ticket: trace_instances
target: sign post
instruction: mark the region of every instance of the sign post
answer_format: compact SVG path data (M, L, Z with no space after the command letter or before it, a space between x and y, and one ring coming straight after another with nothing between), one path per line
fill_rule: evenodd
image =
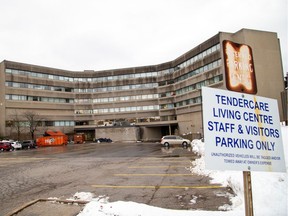
M226 87L228 90L245 93L253 94L256 95L257 91L256 79L254 65L252 51L251 47L247 45L235 43L231 41L224 40L223 43L224 56L225 62L224 66L225 66ZM252 188L251 175L250 171L243 171L244 193L245 199L245 203L246 215L253 216L253 211Z
M243 175L246 216L253 216L253 205L252 192L251 171L286 172L278 109L277 101L272 99L256 96L257 92L257 85L252 50L250 46L245 44L240 44L227 40L222 41L223 51L226 87L229 91L204 87L202 87L203 113L203 125L205 137L205 164L208 169L225 170L239 170L243 171Z
M249 171L243 171L243 176L244 190L245 208L245 215L248 216L253 216L253 206L252 189L252 185L251 172Z

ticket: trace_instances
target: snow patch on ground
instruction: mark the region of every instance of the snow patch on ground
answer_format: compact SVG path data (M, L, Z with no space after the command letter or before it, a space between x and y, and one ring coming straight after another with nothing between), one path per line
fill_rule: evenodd
M78 192L74 194L73 197L72 199L71 197L71 200L75 200L88 201L92 201L94 196L94 194L89 192Z

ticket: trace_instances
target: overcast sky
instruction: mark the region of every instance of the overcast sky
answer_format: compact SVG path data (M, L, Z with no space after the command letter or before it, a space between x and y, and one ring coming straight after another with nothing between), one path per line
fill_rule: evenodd
M0 22L0 61L7 60L32 64L74 71L111 69L158 64L173 60L221 31L233 33L243 28L262 30L276 32L280 40L282 52L284 72L287 73L287 0L0 0L1 5Z

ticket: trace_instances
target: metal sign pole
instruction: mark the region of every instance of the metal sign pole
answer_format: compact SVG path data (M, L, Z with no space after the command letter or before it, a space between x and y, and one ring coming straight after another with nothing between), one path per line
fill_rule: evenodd
M227 40L223 40L224 61L226 86L227 90L238 92L246 93L256 95L257 93L257 86L254 65L253 57L252 52L252 48L245 44L240 44ZM245 208L246 216L253 216L253 207L252 192L251 175L251 171L243 171L244 192L245 202ZM241 49L244 47L248 50L248 54L249 58L243 58L243 54ZM242 69L235 67L236 63L241 65L250 65L251 67L242 70ZM239 74L240 79L236 76L231 76L234 74ZM231 59L235 64L231 64ZM237 85L234 84L237 83Z
M243 171L243 175L244 189L245 209L245 215L248 216L253 216L253 204L252 193L252 189L251 172L249 171Z

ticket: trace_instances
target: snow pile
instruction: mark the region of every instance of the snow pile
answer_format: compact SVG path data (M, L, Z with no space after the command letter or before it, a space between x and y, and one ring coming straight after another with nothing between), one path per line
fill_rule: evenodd
M194 215L201 216L219 216L219 212L205 211L197 211L175 210L165 209L157 207L149 206L145 204L141 204L133 202L127 202L121 201L113 202L109 203L108 200L104 200L98 197L87 204L86 205L82 212L77 215L80 216L96 216L94 215L101 216L196 216ZM228 216L242 216L244 212L235 212L229 211L231 212L221 212L221 215Z
M75 200L88 201L92 201L94 196L94 194L89 192L78 192L74 194L73 198L71 198L71 200Z
M191 172L200 175L206 175L212 178L211 183L220 183L224 186L228 186L232 188L236 195L230 198L232 203L232 207L227 205L220 207L219 211L183 210L172 210L149 206L148 205L131 202L117 201L119 202L108 202L109 197L101 196L93 199L93 194L89 193L87 197L89 197L89 202L78 216L90 216L94 215L101 216L158 216L212 216L216 215L233 216L241 216L245 215L243 184L243 176L242 172L222 171L217 171L205 170L204 153L205 144L199 140L194 140L192 143L193 150L201 157L193 162L192 163ZM252 185L253 197L254 215L261 216L268 216L272 215L277 216L283 216L287 215L287 209L288 203L287 194L287 173L274 173L252 172ZM288 127L282 127L282 133L287 171L288 169L288 154L287 150L288 142ZM83 194L75 194L74 197L81 197L85 199L85 193ZM197 202L197 197L195 197L190 201L194 203Z
M287 215L288 197L287 198L288 191L287 193L288 180L287 176L288 168L288 154L287 150L288 146L288 127L281 126L283 127L281 129L282 133L284 150L286 166L286 173L253 172L251 173L252 183L253 202L254 212L255 215ZM231 187L236 195L235 197L231 197L230 199L232 203L232 209L245 210L244 201L243 176L242 172L230 171L216 171L206 170L205 167L204 157L205 153L205 143L201 142L201 140L193 140L193 142L191 143L193 151L201 157L192 162L191 172L199 175L203 175L210 176L212 179L211 183L219 183L225 186Z
M219 210L229 210L238 208L239 211L245 211L244 206L244 199L243 180L243 176L242 172L224 171L214 171L205 169L205 164L204 160L205 152L205 143L200 140L193 140L191 144L193 150L196 154L200 156L200 158L192 162L192 167L190 168L191 172L195 174L209 176L212 178L211 183L220 184L224 185L223 186L232 188L232 189L236 195L237 196L231 197L230 198L231 203L232 201L232 206L228 206L228 205L222 207L221 206Z

